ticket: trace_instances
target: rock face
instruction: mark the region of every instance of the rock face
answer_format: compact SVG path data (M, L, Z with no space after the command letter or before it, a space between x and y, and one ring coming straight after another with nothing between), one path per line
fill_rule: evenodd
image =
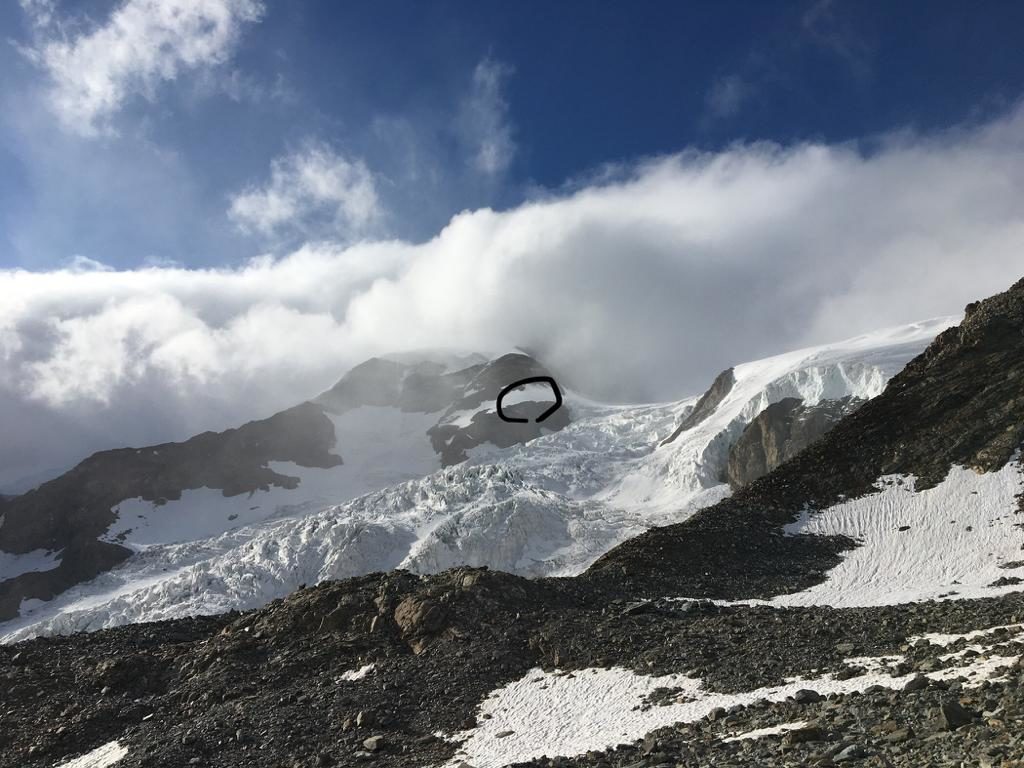
M673 433L660 444L665 445L673 442L681 434L699 424L719 406L732 389L735 383L733 367L721 372L715 379L710 387L700 398L694 408L682 421Z
M501 390L509 384L529 377L549 375L547 370L535 360L523 354L509 354L477 369L464 388L463 396L451 404L434 427L428 431L432 444L441 457L443 467L459 463L467 458L467 451L484 443L505 447L535 439L547 431L557 431L568 425L570 420L569 408L564 405L540 425L533 419L550 405L552 401L520 401L504 408L511 417L531 419L526 423L509 423L501 420L494 409L486 406L494 403Z
M807 406L798 398L786 398L770 405L749 424L738 439L730 448L726 473L726 479L734 491L753 482L797 454L831 429L842 419L860 407L865 401L852 396L838 400L824 400L814 405Z
M532 440L547 431L556 431L569 425L569 409L564 406L539 425L530 418L543 412L550 403L518 402L505 408L509 415L531 419L528 423L508 423L499 418L494 408L497 396L507 385L529 377L550 375L545 367L527 355L513 353L451 372L434 363L405 364L376 357L353 369L334 387L314 400L331 413L342 413L359 406L391 406L407 412L439 413L438 422L427 431L432 446L441 459L441 466L450 466L466 460L468 451L484 442L504 447Z

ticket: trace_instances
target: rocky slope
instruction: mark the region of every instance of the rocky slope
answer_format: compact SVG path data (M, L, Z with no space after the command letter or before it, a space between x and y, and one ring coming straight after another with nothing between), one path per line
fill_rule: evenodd
M0 581L0 620L15 617L23 599L48 600L72 585L91 578L128 558L133 551L116 542L100 539L119 517L115 509L121 501L138 497L159 507L179 498L184 490L205 487L221 491L225 497L246 494L272 485L295 489L299 479L275 472L267 466L270 461L293 461L301 465L326 468L342 464L342 459L330 451L334 443L333 425L320 409L306 403L262 421L251 422L233 431L201 434L185 442L101 452L90 457L65 474L22 496L0 501L0 551L22 554L40 550L59 553L59 565L48 570L19 573Z

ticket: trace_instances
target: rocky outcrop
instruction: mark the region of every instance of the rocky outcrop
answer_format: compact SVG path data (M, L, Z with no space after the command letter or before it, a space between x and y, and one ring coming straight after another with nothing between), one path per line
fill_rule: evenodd
M735 383L734 369L730 367L719 374L707 391L703 394L694 407L671 434L661 442L662 446L671 443L684 432L698 425L712 413L721 403L732 389Z
M813 405L805 405L800 398L785 398L768 406L749 423L735 443L730 448L725 478L733 490L738 490L766 474L794 456L832 429L840 420L860 407L866 401L851 396L837 400L825 400Z
M1020 597L865 609L780 609L660 600L638 601L603 592L581 579L528 580L480 569L462 568L424 578L400 571L317 585L251 612L138 625L0 647L0 692L6 713L0 739L0 765L49 768L117 739L127 751L123 765L168 768L196 765L229 768L278 768L283 765L406 768L459 763L453 736L503 713L481 714L480 706L497 688L528 679L526 699L555 680L589 676L596 666L652 676L684 674L701 678L710 691L745 693L803 678L793 697L769 702L751 695L741 704L646 734L609 735L616 747L538 761L529 765L585 768L670 765L814 765L824 755L860 745L902 767L955 764L992 749L1004 757L1020 753L1019 725L1024 719L1024 666L1006 667L981 689L967 687L941 673L965 662L952 654L1016 655L1024 652L1024 637L1010 629L990 638L965 638L950 646L910 641L925 632L953 632L1018 623L1024 616ZM916 683L892 688L873 685L857 695L814 695L814 679L842 680L858 674L846 660L860 654L895 658L893 672ZM791 722L813 723L780 746L780 737L733 744L722 741L735 734ZM957 726L957 739L945 739L940 707L954 698L969 710L990 714ZM636 707L648 709L687 700L680 689L660 688ZM557 717L556 711L537 709L536 718Z
M500 419L493 405L502 389L512 383L530 377L550 375L546 368L531 357L521 354L509 354L476 369L474 376L466 383L464 396L452 403L439 420L437 425L428 431L433 447L441 455L443 467L466 461L467 451L484 443L507 447L534 439L545 433L562 429L570 423L569 407L564 405L539 425L534 419L550 406L551 402L522 401L506 406L505 410L509 416L530 419L527 423L509 423Z

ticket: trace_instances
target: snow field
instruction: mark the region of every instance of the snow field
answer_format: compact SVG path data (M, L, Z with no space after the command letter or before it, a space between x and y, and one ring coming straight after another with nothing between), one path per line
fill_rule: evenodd
M601 669L593 668L572 672L532 670L521 679L493 691L479 709L476 728L446 737L461 744L458 751L444 768L455 768L465 761L477 768L496 768L546 755L569 757L633 742L654 730L675 724L698 721L716 708L750 704L761 701L779 702L806 688L824 695L860 692L876 685L899 691L917 674L893 675L890 670L903 657L847 658L846 663L866 670L862 675L839 681L833 675L791 680L785 684L725 695L705 689L701 681L680 673L650 678L622 668ZM980 645L980 652L992 654L924 675L934 680L966 679L965 688L978 687L1015 663L1019 657L993 654L1000 644ZM678 702L644 708L640 707L657 688L681 688ZM727 738L753 738L803 726L799 723L789 723Z
M109 529L104 538L138 550L159 544L171 544L215 537L227 531L273 518L301 516L403 481L427 475L441 468L439 458L430 445L426 430L436 422L438 414L407 413L394 408L365 406L338 415L328 414L337 436L333 450L342 457L344 464L326 469L301 466L291 462L269 462L268 467L279 474L297 478L300 484L294 489L276 486L250 493L227 497L218 489L202 488L183 491L181 498L158 505L138 498L126 500L117 505L119 520Z
M878 493L844 502L813 514L807 513L785 529L791 535L845 535L859 542L859 546L845 553L839 566L830 571L825 581L804 591L772 599L774 605L829 605L837 607L879 606L934 599L987 597L1021 589L1019 585L989 586L1001 577L1024 574L1024 570L1006 570L999 565L1024 559L1024 516L1019 514L1017 495L1024 491L1024 476L1017 461L1011 461L999 471L981 474L955 465L941 484L917 492L913 476L880 478Z

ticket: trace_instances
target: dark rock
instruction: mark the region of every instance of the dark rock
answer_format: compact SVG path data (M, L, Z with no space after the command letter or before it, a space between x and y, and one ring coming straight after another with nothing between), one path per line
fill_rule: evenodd
M809 689L802 689L793 694L793 699L800 704L808 704L815 703L822 700L823 696L816 691Z
M963 707L960 702L954 699L950 699L943 702L940 707L940 712L943 726L946 730L953 731L965 725L972 723L975 718L975 714Z
M371 710L362 710L357 714L355 721L356 726L361 728L370 727L374 725L376 721L376 716Z
M914 737L914 731L910 728L902 728L889 732L885 737L885 741L889 743L896 744L903 743L910 740Z
M712 413L721 403L732 389L735 383L734 369L728 368L720 373L715 379L709 388L701 397L692 410L682 421L669 437L662 441L660 445L664 446L674 441L684 432L698 425Z
M504 422L493 408L481 409L484 404L496 402L498 396L505 387L524 378L550 375L546 368L529 356L520 354L508 354L491 362L472 369L472 375L464 385L462 399L456 399L439 419L438 423L427 431L434 449L440 455L443 467L466 461L467 451L483 443L491 443L500 447L507 447L534 439L542 435L544 430L560 430L570 423L570 409L564 405L539 424L535 419L552 405L554 395L542 402L519 402L502 407L510 417L528 419L525 423ZM451 418L467 411L476 411L468 426Z
M415 651L420 652L426 645L428 639L443 628L447 615L446 609L434 600L415 597L410 597L401 602L395 610L394 615L395 622L403 636L409 641Z
M811 725L804 727L791 729L786 732L783 738L783 744L800 744L810 742L821 741L826 738L826 733L821 727Z
M832 759L834 763L845 763L861 759L867 756L868 752L864 747L858 744L852 744L839 751Z
M1013 576L1007 576L998 578L987 586L995 588L999 587L1020 585L1020 584L1024 583L1024 578Z
M923 675L917 674L904 685L903 690L905 693L914 692L926 689L930 684L930 680Z

